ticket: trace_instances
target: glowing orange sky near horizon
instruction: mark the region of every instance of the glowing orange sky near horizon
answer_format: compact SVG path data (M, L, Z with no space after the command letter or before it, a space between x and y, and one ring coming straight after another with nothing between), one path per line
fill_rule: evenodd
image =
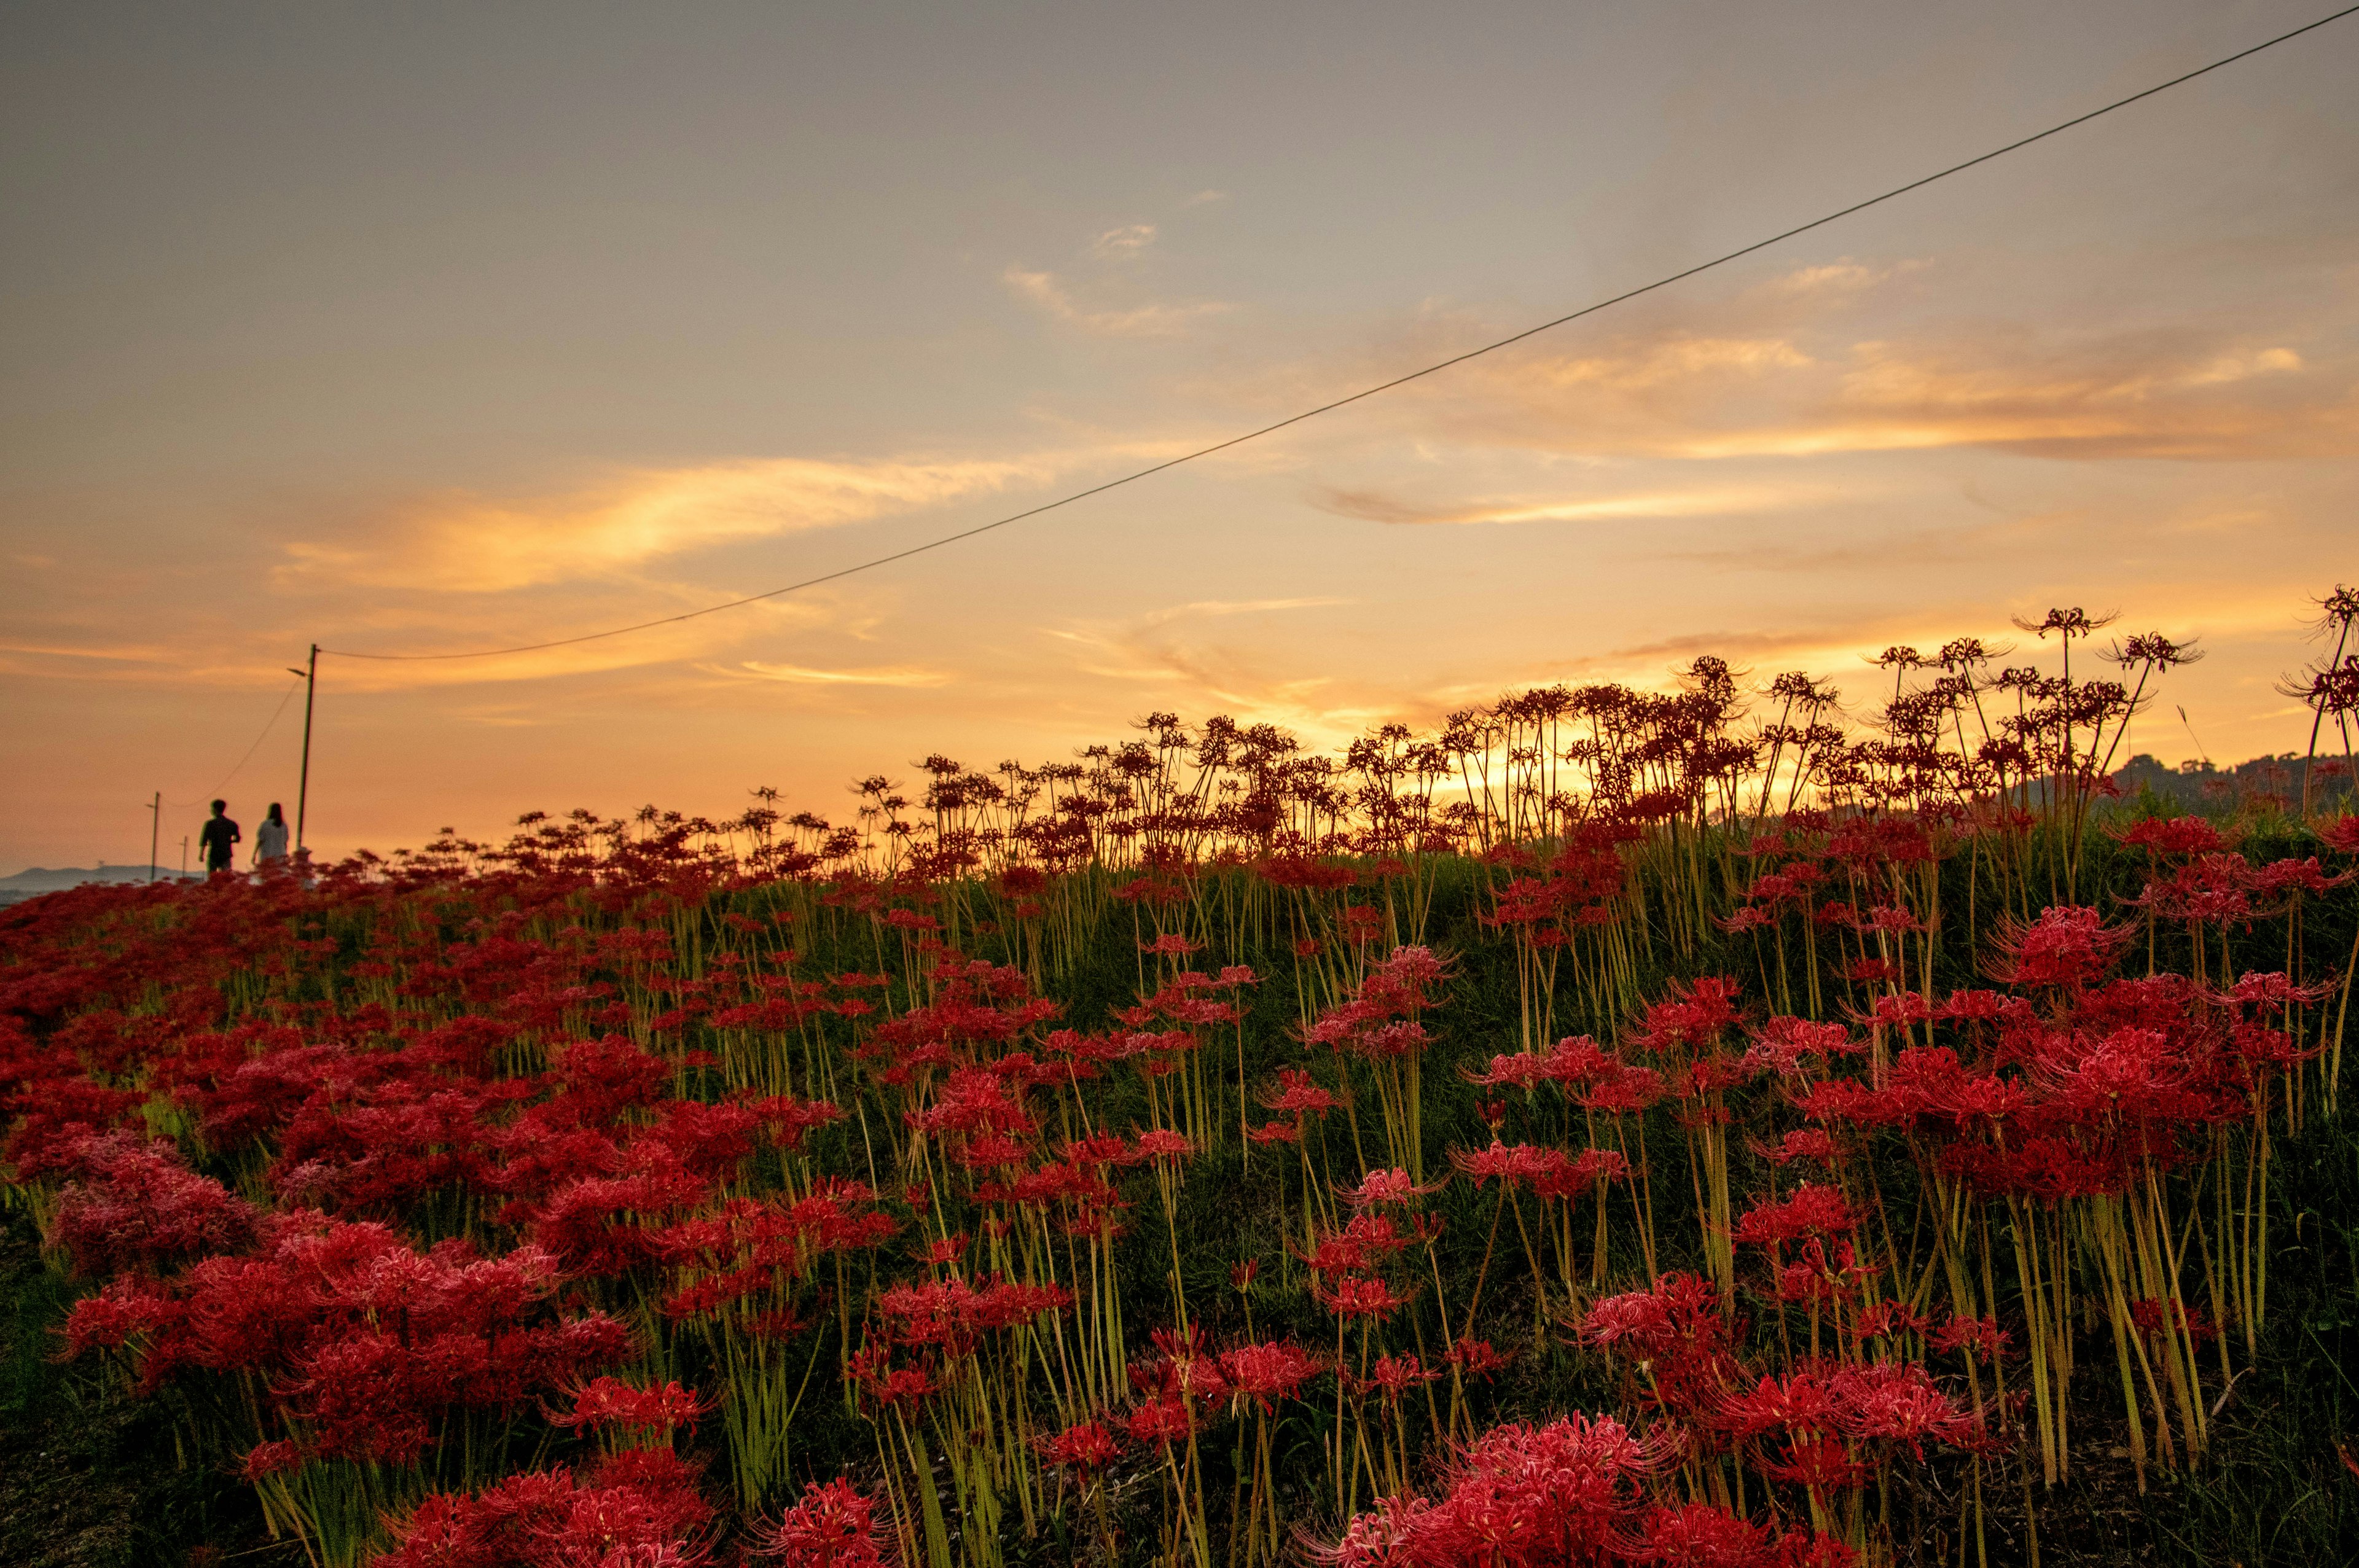
M2310 19L2288 5L1978 8L1972 17L1823 3L1779 16L1712 4L1608 17L1500 5L1472 27L1418 12L1235 16L1212 53L1183 18L1040 6L993 28L959 15L712 13L661 27L622 13L555 39L527 13L404 27L355 16L127 37L73 17L10 20L0 58L0 201L29 219L0 243L4 687L11 761L0 870L143 858L150 789L165 794L167 864L218 786L246 822L295 794L299 697L241 767L309 645L412 653L538 640L692 609L974 524L1267 421L1749 240ZM485 662L323 662L310 838L322 853L500 832L522 810L661 805L725 817L759 784L841 816L846 781L940 751L976 766L1062 758L1153 708L1277 721L1323 745L1542 681L1665 681L1695 653L1832 676L1864 708L1875 649L1971 633L2027 646L2008 617L2078 603L2206 646L2134 732L2136 750L2230 761L2303 744L2306 715L2272 687L2307 656L2308 600L2359 572L2352 517L2359 440L2359 25L2354 23L1760 256L1317 422L992 535L803 594L612 640Z

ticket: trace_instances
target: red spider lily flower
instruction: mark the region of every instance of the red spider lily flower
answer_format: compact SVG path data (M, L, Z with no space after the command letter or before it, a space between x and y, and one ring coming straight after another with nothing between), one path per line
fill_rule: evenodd
M1440 1190L1447 1183L1441 1182L1419 1185L1414 1182L1406 1169L1374 1170L1366 1173L1359 1186L1353 1188L1338 1188L1338 1194L1356 1210L1381 1206L1404 1205Z
M1548 1057L1534 1051L1511 1054L1493 1054L1487 1071L1479 1075L1461 1070L1468 1081L1479 1087L1489 1088L1512 1087L1531 1090L1547 1078Z
M1669 1568L1780 1568L1780 1538L1769 1525L1751 1522L1707 1502L1649 1509L1641 1523L1636 1538L1623 1552L1632 1563L1665 1565Z
M1875 997L1869 1016L1874 1022L1889 1027L1905 1026L1927 1022L1934 1016L1934 1006L1929 999L1913 990Z
M543 1391L576 1385L594 1370L628 1358L635 1349L630 1331L602 1314L563 1319L549 1303L558 1282L552 1258L530 1247L499 1259L478 1259L462 1243L415 1253L383 1226L331 1221L315 1215L272 1217L252 1258L208 1258L167 1286L104 1292L68 1317L69 1346L145 1341L137 1352L142 1383L152 1389L189 1369L254 1375L267 1387L263 1409L304 1435L306 1449L321 1457L407 1463L431 1446L446 1419L464 1411L512 1411Z
M1381 1356L1371 1368L1366 1379L1346 1376L1347 1384L1358 1393L1377 1392L1388 1400L1397 1400L1409 1390L1432 1382L1440 1376L1439 1369L1427 1368L1417 1355L1407 1354Z
M971 1239L966 1232L959 1232L949 1237L934 1240L915 1255L917 1261L931 1266L942 1266L955 1263L967 1250Z
M574 1408L568 1413L543 1409L552 1425L576 1430L586 1427L614 1426L647 1429L664 1433L684 1426L692 1432L699 1419L715 1407L674 1380L650 1388L639 1388L603 1375L574 1391Z
M1269 1110L1298 1117L1323 1112L1333 1108L1339 1102L1333 1093L1318 1085L1307 1071L1297 1069L1281 1069L1279 1074L1280 1087L1276 1092L1264 1096L1262 1102Z
M1277 1400L1294 1398L1302 1385L1323 1370L1321 1362L1310 1353L1288 1342L1272 1342L1238 1346L1219 1356L1220 1369L1239 1409L1250 1402L1267 1414Z
M888 1536L889 1514L880 1500L842 1477L806 1487L799 1501L774 1522L758 1527L752 1547L755 1556L777 1561L785 1568L886 1568L893 1562Z
M1777 918L1769 910L1756 904L1749 903L1738 907L1724 916L1713 916L1714 922L1722 930L1731 935L1740 935L1747 931L1764 928L1777 924Z
M1647 1067L1626 1066L1601 1076L1575 1096L1576 1102L1586 1109L1617 1115L1641 1113L1661 1100L1667 1090L1663 1074Z
M1759 1470L1770 1478L1800 1486L1820 1498L1863 1487L1871 1474L1867 1465L1854 1456L1848 1444L1841 1436L1823 1431L1796 1431L1784 1439L1781 1456L1758 1463Z
M1141 1160L1169 1165L1184 1162L1195 1152L1195 1146L1181 1134L1165 1129L1151 1129L1138 1134L1136 1140L1136 1157Z
M2183 859L2224 849L2226 841L2208 820L2200 816L2186 816L2174 818L2147 818L2121 830L2108 830L2123 846L2144 849L2156 855Z
M1645 1368L1652 1381L1653 1398L1678 1412L1701 1419L1738 1374L1730 1347L1739 1326L1723 1310L1724 1299L1716 1288L1698 1276L1674 1271L1660 1277L1651 1289L1597 1300L1582 1317L1576 1331L1581 1342Z
M1034 1438L1034 1446L1047 1464L1086 1476L1100 1472L1120 1456L1121 1445L1114 1433L1101 1418L1093 1418L1052 1434L1044 1434Z
M2325 872L2315 856L2298 860L2288 858L2266 863L2256 873L2256 891L2264 897L2321 896L2349 883L2359 873L2350 872L2331 875Z
M2218 1328L2201 1310L2158 1298L2147 1298L2129 1303L2129 1316L2137 1332L2151 1343L2159 1341L2174 1325L2199 1344L2217 1336Z
M1314 1284L1313 1294L1322 1307L1338 1316L1369 1318L1382 1322L1414 1299L1414 1295L1396 1295L1384 1281L1369 1278L1347 1276L1336 1280L1331 1287Z
M1461 1555L1466 1543L1463 1532L1455 1529L1456 1521L1425 1498L1379 1498L1371 1510L1353 1517L1333 1546L1313 1545L1314 1560L1339 1568L1416 1568L1473 1559ZM1515 1563L1516 1559L1504 1554L1493 1560L1503 1563Z
M1929 929L1925 923L1910 912L1895 907L1879 905L1873 907L1855 923L1855 928L1864 933L1872 932L1884 935L1897 935L1921 933Z
M2239 1009L2249 1008L2279 1011L2288 1007L2314 1005L2335 992L2335 982L2328 979L2309 987L2297 986L2282 972L2246 972L2219 999Z
M2136 934L2133 926L2107 927L2096 911L2079 907L2050 907L2028 925L2009 920L2002 923L1998 941L1999 956L1991 966L1992 976L2005 983L2024 989L2056 988L2082 989L2098 981L2113 966L2122 947Z
M1195 1430L1198 1421L1190 1402L1175 1397L1157 1397L1135 1408L1125 1421L1125 1428L1132 1440L1145 1446L1160 1448L1185 1442Z
M1207 1352L1203 1330L1199 1325L1182 1332L1170 1328L1158 1328L1150 1332L1150 1341L1158 1354L1156 1359L1129 1368L1129 1376L1134 1387L1143 1391L1215 1405L1226 1400L1230 1391L1218 1357Z
M1775 1432L1821 1432L1835 1430L1842 1409L1841 1401L1818 1374L1805 1369L1787 1376L1762 1376L1751 1389L1723 1396L1715 1413L1722 1427L1738 1440L1747 1440Z
M1305 1253L1288 1245L1294 1255L1308 1264L1314 1273L1332 1274L1357 1272L1370 1267L1369 1255L1364 1238L1347 1232L1323 1232L1320 1234L1311 1251Z
M1445 1359L1469 1377L1486 1377L1506 1366L1508 1357L1496 1350L1488 1340L1462 1336L1445 1352Z
M255 1211L215 1181L187 1169L170 1143L139 1144L127 1134L108 1134L80 1140L71 1159L77 1176L61 1188L45 1240L68 1251L75 1272L85 1277L130 1270L151 1273L193 1255L240 1251L255 1233Z
M1851 1229L1857 1223L1840 1190L1805 1182L1784 1200L1763 1200L1747 1212L1733 1229L1733 1238L1740 1243L1777 1248L1809 1236L1832 1237Z
M239 1469L244 1479L252 1482L299 1469L305 1462L305 1456L299 1445L291 1441L279 1440L259 1444L248 1452Z
M1441 1476L1445 1489L1438 1499L1390 1496L1351 1521L1336 1545L1314 1549L1319 1561L1346 1568L1483 1563L1504 1568L1543 1568L1547 1564L1611 1562L1641 1505L1641 1489L1680 1450L1674 1440L1636 1438L1611 1417L1571 1416L1537 1427L1515 1422L1484 1432L1463 1447Z
M1341 1231L1319 1232L1313 1251L1306 1255L1297 1249L1294 1255L1303 1258L1317 1273L1354 1272L1368 1270L1391 1258L1417 1241L1430 1239L1432 1234L1414 1225L1408 1232L1403 1233L1390 1216L1363 1212L1354 1214Z
M1135 1155L1129 1143L1116 1135L1102 1134L1068 1142L1064 1149L1064 1158L1072 1163L1102 1166L1128 1162Z
M1453 1166L1471 1178L1478 1190L1495 1178L1512 1188L1558 1173L1568 1159L1561 1152L1526 1144L1508 1146L1495 1140L1487 1148L1477 1151L1452 1150L1450 1156Z
M1995 1362L2007 1353L2012 1337L1999 1325L1995 1317L1966 1318L1952 1316L1928 1336L1928 1342L1936 1351L1961 1353L1985 1362Z
M1839 1402L1840 1427L1855 1437L1904 1443L1921 1460L1923 1441L1930 1438L1965 1448L1982 1442L1984 1428L1980 1413L1963 1409L1936 1388L1922 1366L1904 1361L1887 1361L1845 1368L1829 1376L1829 1389Z
M868 1382L869 1392L878 1402L888 1407L904 1406L914 1409L940 1391L929 1370L924 1368L903 1368L886 1370Z
M1988 1022L2001 1018L2011 1005L2021 1005L2018 999L2009 999L1997 992L1984 989L1960 989L1948 994L1935 1011L1934 1016L1942 1022Z
M971 1172L1010 1167L1026 1163L1030 1154L1026 1147L1003 1133L987 1133L968 1139L956 1153L956 1161L962 1168Z
M841 1108L826 1100L798 1101L792 1095L781 1095L747 1101L745 1108L759 1119L776 1147L790 1152L799 1148L807 1133L839 1119L842 1114Z
M1885 1301L1863 1309L1854 1322L1853 1331L1855 1338L1864 1341L1873 1338L1896 1338L1904 1335L1926 1336L1931 1327L1929 1322L1899 1301Z
M1766 1157L1781 1166L1800 1160L1810 1160L1824 1165L1832 1165L1837 1158L1832 1136L1822 1128L1794 1129L1786 1133L1777 1145L1765 1151Z
M1827 1243L1814 1238L1802 1242L1796 1260L1775 1267L1775 1290L1780 1302L1805 1302L1825 1306L1855 1300L1862 1281L1878 1272L1875 1266L1859 1264L1849 1241L1833 1242L1831 1260Z
M1721 977L1706 976L1689 983L1673 982L1668 1000L1648 1006L1643 1026L1630 1036L1631 1044L1647 1051L1661 1052L1681 1046L1701 1050L1715 1044L1723 1032L1735 1022L1736 983Z
M1782 1077L1797 1077L1810 1068L1822 1068L1831 1055L1857 1054L1866 1049L1864 1044L1854 1043L1843 1024L1817 1022L1782 1016L1772 1018L1752 1033L1750 1044L1742 1060L1742 1066L1749 1073L1772 1072Z
M1861 1559L1858 1551L1839 1537L1823 1533L1798 1530L1789 1531L1780 1541L1777 1559L1777 1568L1857 1568Z
M1419 1052L1430 1044L1430 1037L1421 1023L1411 1020L1395 1020L1378 1025L1361 1035L1356 1044L1357 1053L1371 1059L1397 1057Z
M376 1559L377 1568L473 1568L477 1564L520 1564L527 1568L553 1568L578 1563L631 1563L636 1568L692 1568L711 1560L710 1547L699 1538L713 1515L699 1493L694 1471L667 1450L632 1450L605 1459L582 1478L565 1469L506 1476L475 1495L432 1493L394 1528L395 1550Z

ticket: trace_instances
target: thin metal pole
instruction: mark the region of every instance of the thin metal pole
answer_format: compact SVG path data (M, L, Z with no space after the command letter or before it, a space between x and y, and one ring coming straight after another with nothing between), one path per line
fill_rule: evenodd
M160 791L156 791L151 803L151 848L150 869L148 881L151 884L157 879L160 833Z
M306 675L307 689L301 768L299 784L299 805L295 850L299 860L303 851L308 799L308 777L311 741L317 665L320 645L314 643L310 647Z

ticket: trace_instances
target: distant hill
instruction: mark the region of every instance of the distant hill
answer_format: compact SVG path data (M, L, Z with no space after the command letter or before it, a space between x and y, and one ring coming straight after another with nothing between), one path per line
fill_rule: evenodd
M0 907L48 892L92 883L136 883L149 881L149 869L145 863L135 866L102 864L94 868L31 868L0 879ZM174 881L179 873L161 868L157 871L157 881Z
M2209 762L2184 762L2173 768L2147 754L2138 754L2112 776L2125 795L2136 795L2143 789L2183 810L2200 813L2231 812L2245 804L2271 799L2289 807L2301 799L2305 763L2299 752L2277 757L2265 756L2225 767L2216 767ZM2340 759L2319 757L2311 797L2312 809L2351 804L2352 782Z

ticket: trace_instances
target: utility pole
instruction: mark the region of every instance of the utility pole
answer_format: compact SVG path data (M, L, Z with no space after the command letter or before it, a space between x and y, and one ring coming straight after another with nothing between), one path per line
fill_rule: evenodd
M160 791L156 791L151 801L151 852L148 881L152 883L157 878L160 832Z
M180 870L180 875L182 881L188 878L188 864L190 846L190 839L185 834L181 841L182 858L182 864Z
M290 673L303 676L306 682L306 708L299 790L299 804L295 839L295 857L299 861L303 852L308 798L308 776L311 741L318 657L321 650L319 644L313 643L310 647L306 669L290 669Z

